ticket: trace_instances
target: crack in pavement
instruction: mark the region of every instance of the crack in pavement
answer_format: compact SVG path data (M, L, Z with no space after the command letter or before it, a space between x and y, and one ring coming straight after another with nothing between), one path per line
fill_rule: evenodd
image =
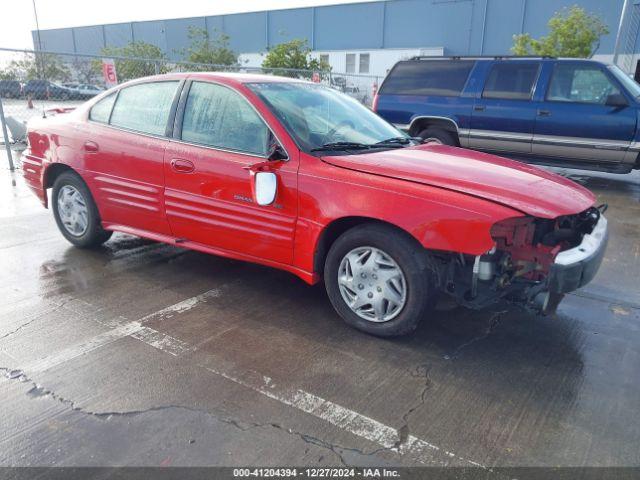
M22 324L13 330L6 333L1 336L0 335L0 340L4 339L13 335L17 333L21 330L25 328L29 325L37 320L42 316L38 315L33 318L25 323ZM51 313L56 311L58 309L54 309L52 312L48 312L46 313Z
M488 325L486 329L480 335L473 337L459 346L451 353L443 356L444 360L453 360L459 357L462 350L473 344L486 338L499 326L502 316L508 312L508 310L502 310L504 311L493 312Z
M429 372L431 367L426 364L422 364L417 366L410 374L414 378L424 378L424 385L416 402L402 415L403 425L398 430L398 440L393 447L395 449L400 449L402 445L406 444L409 438L410 432L409 420L412 414L419 408L424 405L427 391L430 390L433 384L429 376Z
M65 307L65 306L69 301L64 302L56 305L51 310L38 313L34 314L33 318L22 324L13 330L6 333L0 336L0 340L4 339L13 335L25 328L29 325L47 315L52 314Z
M288 428L275 422L259 423L252 422L248 423L243 422L205 410L177 404L155 406L140 410L95 412L77 406L74 401L61 396L37 383L27 376L22 370L5 367L0 367L0 372L4 372L7 379L31 384L31 388L25 394L31 397L48 397L68 407L71 411L94 417L103 420L107 420L112 417L126 417L143 415L149 413L173 409L177 409L209 416L215 420L232 426L244 432L258 428L273 428L281 431L289 435L296 436L304 442L328 450L336 456L342 466L351 466L344 457L344 452L351 452L358 455L367 456L372 456L383 451L398 452L395 447L388 448L382 447L369 452L353 447L347 447L332 443L315 436Z

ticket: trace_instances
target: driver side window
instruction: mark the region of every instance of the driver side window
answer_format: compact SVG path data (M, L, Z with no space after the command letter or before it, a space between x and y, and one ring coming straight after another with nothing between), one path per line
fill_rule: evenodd
M600 104L605 104L609 95L621 93L620 91L610 80L600 68L588 65L560 64L555 67L547 94L547 100L553 101Z
M185 109L182 128L182 141L263 156L267 156L270 138L270 131L263 121L244 98L239 94L231 89L217 84L201 82L193 82L190 88Z

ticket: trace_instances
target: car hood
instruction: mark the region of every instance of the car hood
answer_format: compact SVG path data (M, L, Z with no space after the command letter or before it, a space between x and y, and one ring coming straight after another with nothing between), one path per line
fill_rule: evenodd
M529 165L496 156L459 148L432 144L406 148L343 156L324 156L321 160L334 166L448 189L475 196L508 206L535 217L549 218L578 213L593 205L595 197L589 190L563 177Z

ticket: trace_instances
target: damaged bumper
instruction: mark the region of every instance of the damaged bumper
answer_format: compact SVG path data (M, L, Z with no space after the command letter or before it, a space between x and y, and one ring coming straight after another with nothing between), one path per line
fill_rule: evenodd
M597 272L604 256L608 240L608 230L606 217L601 215L591 234L585 234L580 244L573 248L560 252L551 267L548 279L548 288L551 293L560 294L571 292L587 284L593 279Z

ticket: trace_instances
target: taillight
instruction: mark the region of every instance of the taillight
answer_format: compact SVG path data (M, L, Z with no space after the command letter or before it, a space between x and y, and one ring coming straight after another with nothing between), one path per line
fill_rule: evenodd
M377 94L375 94L373 98L372 106L372 110L375 112L377 112L378 103L379 99L379 95Z

